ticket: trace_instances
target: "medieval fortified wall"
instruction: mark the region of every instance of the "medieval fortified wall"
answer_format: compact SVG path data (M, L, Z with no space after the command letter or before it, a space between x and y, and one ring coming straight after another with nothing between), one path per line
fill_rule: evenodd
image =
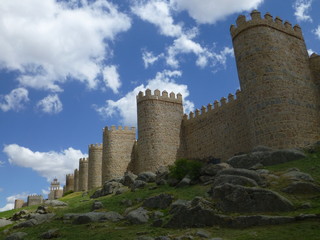
M141 92L137 95L138 141L135 137L136 133L135 128L106 127L103 132L103 145L89 145L89 159L80 159L79 170L75 170L73 175L67 175L65 190L82 191L101 186L105 181L122 176L127 171L138 173L145 171L154 171L161 166L173 164L177 158L200 158L213 157L225 160L240 152L247 152L257 145L262 145L274 148L286 148L301 147L314 143L320 139L320 94L319 90L320 80L320 56L316 54L308 55L301 29L298 25L292 26L288 21L284 22L278 17L274 18L268 13L261 17L260 12L254 10L251 14L251 20L247 20L245 16L239 16L235 24L230 28L238 71L241 90L222 99L201 107L188 115L183 115L182 95L156 90L152 93L148 88L145 93Z

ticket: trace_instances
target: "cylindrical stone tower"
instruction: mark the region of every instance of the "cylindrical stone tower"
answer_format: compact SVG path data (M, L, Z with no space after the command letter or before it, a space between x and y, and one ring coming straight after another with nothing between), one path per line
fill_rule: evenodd
M319 140L319 103L318 98L319 94L309 66L309 58L300 27L297 25L293 27L289 22L284 22L278 17L274 19L268 12L263 19L258 11L252 11L251 16L252 20L247 21L245 16L239 16L237 20L237 26L231 26L231 31L241 88L248 119L248 126L250 131L251 147L259 145L264 145L277 148L287 148L300 146L304 146Z
M102 166L102 144L93 144L89 145L89 154L88 173L88 190L94 189L94 188L103 186L102 185L102 170L101 172Z
M161 166L166 166L174 163L178 156L181 146L180 137L183 114L182 98L181 94L177 94L177 98L172 92L169 97L167 91L163 91L161 96L159 90L155 90L152 96L151 90L147 89L145 95L141 91L137 97L138 123L138 160L136 166L138 172L147 171L156 171Z
M67 174L66 177L66 179L65 192L72 191L74 191L74 174Z
M79 190L79 173L78 169L75 169L74 172L74 192L78 192Z
M88 158L80 158L79 163L79 191L87 191L88 189Z
M310 68L313 74L314 79L317 85L320 86L320 55L313 53L310 57Z
M122 128L121 126L117 127L113 126L111 128L105 127L103 133L103 150L102 173L102 184L106 181L115 178L122 177L127 170L129 165L132 160L133 156L133 148L135 143L136 137L136 130L134 127L130 128L126 127Z

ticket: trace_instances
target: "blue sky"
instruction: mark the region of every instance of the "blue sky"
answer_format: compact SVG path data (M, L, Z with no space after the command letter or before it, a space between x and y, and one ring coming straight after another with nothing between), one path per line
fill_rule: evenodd
M24 198L29 194L46 194L51 180L56 176L63 183L65 173L70 173L77 167L79 158L87 156L89 144L102 142L102 130L104 126L119 125L136 126L136 108L135 97L138 92L147 88L171 91L182 94L184 98L184 108L186 113L226 96L230 93L235 93L239 85L229 29L240 13L248 16L253 9L258 9L263 15L268 12L294 24L298 23L302 28L309 52L320 52L320 0L172 0L23 0L0 0L0 197L0 211L11 209L15 198Z

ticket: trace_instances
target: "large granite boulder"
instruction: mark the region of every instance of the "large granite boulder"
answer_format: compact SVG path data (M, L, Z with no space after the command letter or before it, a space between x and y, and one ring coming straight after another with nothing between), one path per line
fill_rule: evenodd
M230 175L218 175L220 176L216 177L212 185L213 188L224 184L227 183L233 184L234 185L238 185L250 187L254 187L258 186L257 182L254 180L250 178L244 176Z
M269 190L252 187L245 187L237 185L227 184L215 187L212 191L212 196L216 201L216 206L221 210L225 212L238 212L242 213L265 212L278 212L289 211L293 210L293 206L291 202L277 193Z
M147 210L142 207L139 208L134 210L133 210L128 213L126 217L129 222L133 224L142 224L147 223L149 219L148 212Z
M156 180L156 174L152 172L143 172L139 174L137 178L137 180L140 180L148 183L155 182Z
M269 150L250 152L252 153L239 155L233 157L228 160L227 161L228 164L235 168L246 168L248 169L258 164L260 164L264 166L268 166L286 162L297 160L303 158L307 157L306 156L302 151L295 149L284 149L280 150L273 150L267 151Z
M111 212L98 212L78 213L73 213L65 214L63 217L64 220L72 220L74 224L84 224L92 222L102 222L107 221L116 222L121 220L125 218L121 215L119 213L110 211Z
M1 217L0 222L0 228L8 225L13 224L13 222L9 220L5 219L2 219Z
M209 163L211 164L205 164L201 169L200 174L203 176L215 176L222 170L231 168L231 166L227 163L223 163L215 164Z
M283 176L288 178L292 180L298 181L302 180L305 181L314 182L314 180L309 174L302 172L298 169L296 168L291 168L293 169L289 169L285 174L284 172Z
M169 207L172 202L174 198L172 195L163 193L163 194L158 195L153 197L151 197L147 199L143 202L143 207L145 207L155 209L165 209Z
M13 226L13 228L17 228L30 227L41 224L47 222L51 221L55 216L56 215L52 213L44 214L43 214L34 213L29 215L29 219L25 221L18 223L17 224Z
M137 178L138 176L130 172L127 172L127 174L126 172L120 182L122 184L125 186L126 186L130 187L134 182Z
M283 191L287 193L294 194L304 194L308 195L319 194L320 192L320 186L313 183L307 182L294 182L290 184L287 187L282 190Z
M180 228L197 227L201 227L217 225L224 221L222 217L218 214L216 214L213 208L213 204L210 202L200 197L197 197L185 205L182 204L178 207L173 210L173 215L169 221L165 225L165 227L170 228Z
M121 181L119 180L113 180L105 182L102 188L103 189L98 189L98 190L94 192L92 196L89 197L91 198L97 198L99 197L108 195L116 193L118 190L123 188L125 186L119 182Z
M6 237L5 240L21 240L25 239L25 238L28 234L24 232L16 232L14 233L13 233Z
M257 184L262 185L264 184L264 182L259 173L256 172L256 171L245 169L233 168L229 168L231 169L226 169L219 172L217 176L226 175L242 176L247 178L251 179L257 183Z

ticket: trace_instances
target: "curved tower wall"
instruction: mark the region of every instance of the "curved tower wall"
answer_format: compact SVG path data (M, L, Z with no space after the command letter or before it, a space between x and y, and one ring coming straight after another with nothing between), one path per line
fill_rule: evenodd
M319 139L319 110L318 91L309 66L309 58L300 27L296 25L292 29L292 25L288 22L283 23L279 17L274 19L268 12L262 20L259 11L252 11L251 16L252 20L247 21L245 16L239 16L237 20L237 27L231 25L231 30L241 89L243 94L250 133L251 147L258 145L264 145L277 148L286 148L302 146L315 142Z
M102 165L102 144L91 144L88 149L89 154L88 171L88 190L94 189L94 188L103 186L102 185L102 171L101 173Z
M88 189L88 158L80 158L79 163L79 184L78 182L79 187L78 191L87 191Z
M318 55L314 53L310 56L310 68L312 72L314 80L319 87L320 85L320 55Z
M74 192L78 192L79 190L79 173L78 169L75 169L74 172Z
M64 192L73 191L74 191L74 174L67 174L66 177L66 183L65 187Z
M140 92L137 98L138 124L138 160L135 167L137 172L150 171L156 171L161 166L166 166L174 163L178 156L181 148L181 126L183 115L182 97L181 94L177 94L177 98L174 93L170 93L170 95L164 90L161 95L159 90L155 90L153 95L149 89L144 92Z
M133 149L136 139L136 130L133 126L132 128L119 126L118 128L114 126L109 128L105 126L103 133L103 140L102 173L102 184L106 181L115 178L122 177L124 173L128 170L128 166L133 159Z

